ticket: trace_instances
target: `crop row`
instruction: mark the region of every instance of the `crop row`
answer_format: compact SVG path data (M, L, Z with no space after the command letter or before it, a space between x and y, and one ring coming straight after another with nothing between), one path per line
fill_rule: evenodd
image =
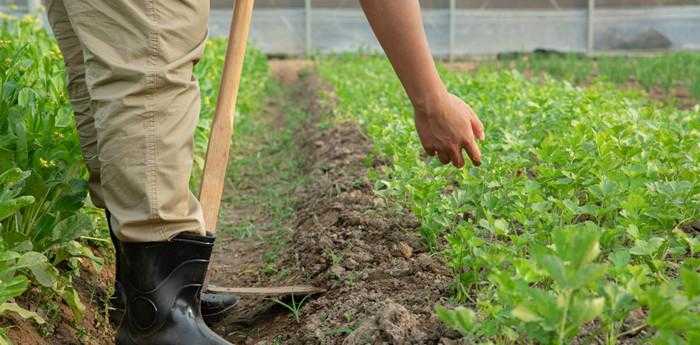
M338 105L338 115L360 121L375 144L374 154L389 158L393 164L371 173L377 193L399 201L421 220L421 233L433 251L441 255L454 273L453 302L450 307L435 306L441 320L462 333L469 343L518 343L567 344L571 342L615 344L646 329L653 342L660 344L700 344L700 262L696 256L700 248L700 237L688 224L700 218L700 111L682 111L654 103L637 93L624 93L610 84L595 82L584 89L550 78L532 82L516 71L485 69L470 74L441 71L449 89L469 102L486 125L482 166L458 170L426 158L414 132L411 107L389 65L381 58L349 54L320 60L319 74L333 86Z

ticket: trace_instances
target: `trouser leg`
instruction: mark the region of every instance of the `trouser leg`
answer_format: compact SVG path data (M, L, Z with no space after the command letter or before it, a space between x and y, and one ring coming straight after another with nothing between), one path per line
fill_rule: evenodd
M105 208L103 193L100 180L100 163L98 158L97 139L93 110L91 105L89 92L85 80L85 69L83 53L83 48L72 27L62 0L48 0L43 3L46 7L49 22L63 56L67 79L67 90L74 111L76 127L79 137L82 154L89 171L89 190L92 202L96 207Z
M200 107L199 89L193 73L193 63L200 58L206 37L209 2L193 0L71 0L64 3L71 25L83 48L86 82L92 102L104 201L112 216L111 223L120 240L128 242L149 242L167 240L181 232L205 233L201 206L189 189L189 179L192 167L193 149L193 136Z

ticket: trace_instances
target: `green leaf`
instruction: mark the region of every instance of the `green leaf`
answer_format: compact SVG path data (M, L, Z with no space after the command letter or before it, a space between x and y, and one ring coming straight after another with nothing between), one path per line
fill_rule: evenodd
M62 293L62 297L69 306L73 312L75 317L79 320L82 320L85 310L85 306L81 301L79 295L75 289L71 287L66 287Z
M36 252L27 252L18 260L17 266L29 269L35 279L40 285L51 288L57 288L58 272L56 268L48 262L48 259L43 254Z
M638 239L639 237L640 236L638 227L634 224L629 224L626 230L627 234L633 239Z
M599 280L604 276L608 266L601 264L589 264L580 268L571 275L570 274L569 281L562 286L573 289L579 289L583 287Z
M591 321L601 315L605 304L605 298L601 297L591 298L581 300L577 300L574 304L573 315L576 319L578 324L582 324Z
M32 89L24 87L18 94L18 105L22 107L25 107L34 105L34 96L37 94Z
M13 343L6 335L3 328L0 328L0 345L14 345Z
M615 252L609 256L609 260L612 262L613 266L617 269L621 269L628 265L630 261L631 257L628 251L624 251L623 250Z
M515 307L512 311L512 315L520 320L524 322L537 322L543 319L534 312L522 304Z
M602 289L603 294L604 292L608 310L605 311L604 316L605 317L612 321L624 320L632 309L633 309L637 306L633 296L627 291L621 287L612 283L607 283Z
M18 168L12 168L0 174L0 186L11 185L15 184L27 178L31 173L30 171L23 171Z
M20 165L20 167L27 167L29 163L29 145L26 127L23 121L18 119L18 120L13 121L13 131L16 138L16 145L15 156L16 160Z
M509 231L508 230L508 224L505 220L501 219L496 219L493 224L493 228L496 234L499 235L507 235Z
M564 264L558 257L550 255L545 255L537 258L538 263L549 275L559 286L566 286L569 282Z
M557 231L555 232L553 237L556 249L557 255L565 261L567 261L575 268L589 263L596 259L600 252L599 238L600 234L598 228L595 224L588 222Z
M41 324L45 323L44 319L36 313L25 309L21 307L15 303L2 303L0 306L0 316L6 312L13 312L17 314L24 319L33 319L36 323Z
M1 221L15 214L20 209L29 205L33 204L35 200L33 196L24 196L4 201L0 201L0 221Z
M8 281L0 281L0 303L6 302L11 299L22 294L29 287L29 280L25 276L19 275L15 276Z
M656 253L656 252L662 245L665 241L665 239L660 237L654 237L648 240L639 240L635 241L635 244L629 251L631 254L639 256L650 256Z
M68 190L56 201L55 208L56 210L68 213L73 213L82 207L86 198L88 189L88 185L86 181L79 179L74 179L67 184Z
M684 289L688 297L688 298L692 299L700 295L700 274L696 271L689 267L682 267L680 273L681 280L683 284Z
M80 212L58 222L53 228L46 228L51 225L42 225L42 230L38 232L34 240L37 251L43 251L57 245L62 245L78 238L90 232L93 227L92 220L85 214L81 213Z
M71 109L66 107L62 107L58 112L56 116L56 126L60 128L66 128L72 125L73 123L73 113Z
M14 251L6 251L2 250L4 251L0 251L0 262L14 260L18 259L21 255L18 253Z
M440 320L453 329L457 330L464 335L468 334L473 329L475 320L475 313L470 309L460 306L452 310L449 310L437 304L436 309L436 314Z

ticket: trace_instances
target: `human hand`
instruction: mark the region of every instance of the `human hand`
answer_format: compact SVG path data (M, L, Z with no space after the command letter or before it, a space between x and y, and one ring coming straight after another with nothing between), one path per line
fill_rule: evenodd
M427 101L424 106L415 108L415 124L421 142L426 152L432 156L437 155L440 161L444 164L452 163L455 167L462 168L465 164L462 149L466 150L469 157L475 166L479 166L481 162L481 154L476 140L485 140L484 127L476 114L469 105L453 94L445 93L432 100Z

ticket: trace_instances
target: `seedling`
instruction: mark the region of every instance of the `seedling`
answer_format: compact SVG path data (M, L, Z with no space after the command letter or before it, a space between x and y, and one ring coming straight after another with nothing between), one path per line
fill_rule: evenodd
M286 303L281 300L277 298L271 299L277 304L281 305L290 311L295 321L298 323L300 320L301 309L307 299L310 295L306 295L298 302L295 301L295 295L291 295L291 303Z

